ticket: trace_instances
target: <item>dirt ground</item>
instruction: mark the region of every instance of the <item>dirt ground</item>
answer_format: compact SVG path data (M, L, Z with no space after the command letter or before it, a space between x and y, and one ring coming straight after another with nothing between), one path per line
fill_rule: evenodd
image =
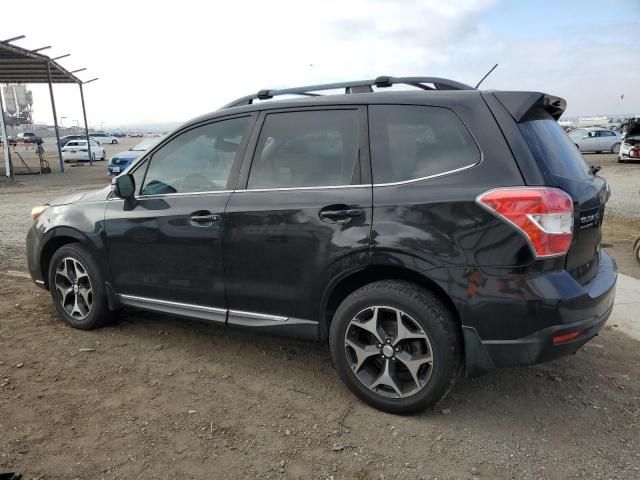
M337 378L325 346L134 311L125 311L114 324L93 332L74 331L55 316L48 292L34 287L25 272L23 245L30 207L64 193L100 187L108 181L103 163L95 167L70 167L67 174L21 177L17 186L0 185L0 471L21 471L27 479L291 478L338 479L467 479L488 478L535 479L593 478L640 479L640 343L617 331L614 320L577 355L534 367L499 370L473 380L462 379L437 409L411 417L399 417L377 411L356 400ZM631 258L631 242L640 232L638 197L628 196L638 211L629 210L627 200L611 204L605 224L603 241L623 272L640 279L640 268ZM618 165L612 155L587 157L604 166L602 174L612 182L613 192L638 190L640 165Z

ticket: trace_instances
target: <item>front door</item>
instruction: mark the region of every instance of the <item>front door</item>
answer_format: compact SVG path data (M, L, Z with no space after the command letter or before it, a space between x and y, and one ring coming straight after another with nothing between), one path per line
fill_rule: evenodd
M187 129L152 151L132 172L138 185L135 201L111 200L106 212L105 227L111 271L114 287L125 303L151 308L153 304L161 305L162 309L173 308L174 313L181 313L224 321L226 316L221 235L224 218L224 209L230 195L231 185L235 183L240 160L244 152L247 135L253 120L250 115L213 122Z
M225 214L224 255L229 313L228 323L252 326L274 326L280 322L290 324L309 323L318 321L322 295L327 285L341 274L364 268L367 264L370 239L372 198L365 109L352 106L348 108L299 110L262 114L262 129L256 129L252 143L253 156L243 163L238 189L231 195Z

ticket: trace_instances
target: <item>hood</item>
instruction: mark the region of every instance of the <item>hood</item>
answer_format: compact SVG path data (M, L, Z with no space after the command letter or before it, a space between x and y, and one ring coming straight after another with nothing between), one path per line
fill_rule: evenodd
M626 137L636 136L640 136L640 122L636 122L628 127L626 134Z
M106 200L112 188L108 186L103 188L86 192L82 192L58 197L46 203L51 206L59 206L81 202L102 201Z
M134 151L128 150L119 153L111 157L113 160L113 158L124 159L133 160L139 157L146 152L142 151Z

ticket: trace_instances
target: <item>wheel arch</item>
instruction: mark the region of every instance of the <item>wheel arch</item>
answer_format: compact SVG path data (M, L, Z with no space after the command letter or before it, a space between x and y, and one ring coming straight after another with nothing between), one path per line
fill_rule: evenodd
M95 255L95 253L91 243L87 237L79 231L68 227L57 227L49 232L44 242L40 255L40 267L43 279L48 288L48 277L50 263L53 256L57 250L66 245L73 243L79 243L88 249L91 253Z
M455 317L461 332L462 328L461 318L458 309L452 299L438 283L427 275L404 267L385 265L371 265L363 269L351 273L334 281L326 290L321 303L319 333L320 339L324 341L328 338L329 330L333 315L340 304L347 296L356 290L372 282L383 280L404 280L418 285L433 293L448 307Z

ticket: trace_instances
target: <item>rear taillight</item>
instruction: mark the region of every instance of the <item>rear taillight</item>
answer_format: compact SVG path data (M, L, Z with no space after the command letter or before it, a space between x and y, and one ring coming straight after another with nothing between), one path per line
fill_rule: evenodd
M476 200L479 204L498 216L512 224L523 233L529 242L536 257L546 257L566 254L571 244L573 223L573 205L572 198L564 191L556 188L540 187L504 187L490 190L478 196Z
M629 152L629 156L635 158L640 158L640 149L634 149Z

